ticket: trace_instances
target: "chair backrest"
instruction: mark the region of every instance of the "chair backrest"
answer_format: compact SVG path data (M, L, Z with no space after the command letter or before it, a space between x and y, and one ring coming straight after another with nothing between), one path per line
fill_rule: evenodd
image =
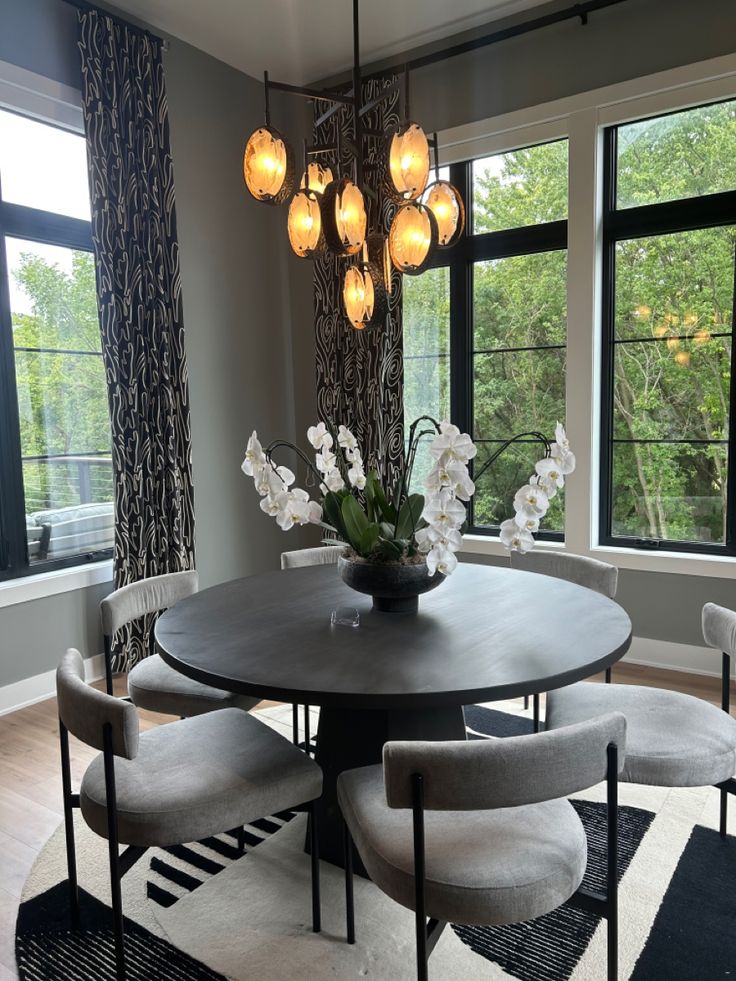
M116 590L103 599L100 604L104 636L111 637L121 627L142 616L170 608L180 600L197 592L198 588L198 576L197 571L191 570L147 578L124 586Z
M560 798L585 790L605 779L608 774L608 746L617 746L619 773L624 761L626 721L622 713L611 713L580 723L535 735L466 741L430 742L390 742L385 744L383 754L384 776L387 804L393 808L412 807L412 776L419 773L423 779L424 807L430 810L473 810L512 807Z
M104 727L109 724L112 738L112 750L115 755L129 759L134 758L138 753L139 731L138 717L134 704L114 697L89 686L84 679L84 663L79 651L72 648L65 653L57 669L56 684L59 716L64 726L81 741L98 750L104 750Z
M618 569L614 566L604 562L586 557L566 553L536 550L526 553L510 552L511 568L542 574L565 580L591 589L611 599L615 597L617 589Z
M282 552L281 557L281 570L286 569L329 564L336 564L344 549L338 546L322 546L292 551Z
M712 603L706 603L702 611L702 629L705 642L709 647L715 648L731 656L736 655L736 612Z

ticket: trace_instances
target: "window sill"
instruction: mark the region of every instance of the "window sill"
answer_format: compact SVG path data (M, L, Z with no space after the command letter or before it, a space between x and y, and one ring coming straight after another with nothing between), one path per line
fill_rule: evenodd
M697 555L669 551L662 549L655 552L641 552L633 549L611 546L593 546L588 549L575 549L576 553L609 562L619 568L650 572L657 572L725 579L736 579L736 556ZM501 557L507 556L508 552L498 539L492 539L478 535L464 535L461 552L467 555L485 555ZM565 544L560 542L537 542L535 549L565 550Z
M43 598L100 584L112 582L112 559L107 559L100 562L85 564L68 568L40 573L0 583L0 608Z

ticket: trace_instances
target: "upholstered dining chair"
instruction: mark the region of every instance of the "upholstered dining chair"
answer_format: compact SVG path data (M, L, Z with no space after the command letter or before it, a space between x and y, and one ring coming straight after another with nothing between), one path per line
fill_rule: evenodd
M343 550L338 546L319 546L284 552L281 555L281 570L337 563L339 556ZM310 729L309 706L303 706L304 719L304 745L306 753L311 753L311 734ZM293 704L292 709L292 737L295 745L299 745L299 735L298 704Z
M565 580L593 590L611 599L615 598L618 580L618 568L605 562L574 554L557 552L546 552L541 550L528 553L510 552L510 562L512 568L536 573ZM540 701L539 694L533 694L533 709L534 731L538 733L540 721ZM605 674L606 683L611 683L611 669L607 668ZM528 696L524 697L524 708L528 709Z
M73 808L80 807L84 820L95 833L108 840L117 981L125 980L125 962L121 878L150 846L165 847L200 840L284 810L305 809L310 814L313 931L320 931L319 867L316 815L313 803L322 791L322 774L318 765L275 731L251 715L231 707L140 732L135 706L86 685L81 654L70 648L59 665L56 678L61 750L63 796L72 925L80 925L73 817ZM101 752L86 769L78 795L72 793L68 733ZM120 855L119 844L128 846Z
M611 711L623 712L627 719L627 755L621 779L630 783L672 787L691 787L714 786L720 790L720 834L726 836L728 794L736 794L736 720L730 716L730 685L731 659L736 652L736 612L708 602L702 609L702 630L706 645L722 651L722 704L720 709L697 697L676 692L641 686L612 684L607 686L579 683L550 693L548 697L547 729L557 729Z
M226 692L190 679L166 664L159 654L152 654L135 664L128 676L128 691L131 701L139 708L185 718L228 707L235 707L247 710L259 702L258 698ZM112 695L112 639L115 632L132 621L144 615L165 610L198 591L198 573L192 570L150 577L119 588L103 599L100 604L104 639L106 686L107 693Z
M415 912L418 981L427 981L429 956L446 922L488 926L530 921L566 903L577 908L598 913L608 919L608 981L617 978L618 914L617 889L617 777L624 758L626 723L622 714L614 713L554 732L490 740L442 742L395 742L384 745L383 764L343 772L338 779L338 798L345 823L345 879L348 943L356 942L351 854L354 844L373 883L397 903ZM586 869L587 849L585 830L567 795L585 790L605 779L607 783L607 850L606 895L596 894L580 886Z

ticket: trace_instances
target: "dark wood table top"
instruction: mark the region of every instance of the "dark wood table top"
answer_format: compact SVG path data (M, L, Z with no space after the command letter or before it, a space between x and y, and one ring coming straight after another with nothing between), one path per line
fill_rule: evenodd
M228 690L282 701L357 709L425 709L433 705L461 705L553 690L602 671L622 657L631 641L631 620L618 604L588 589L543 575L461 562L456 572L435 590L421 597L418 615L373 613L370 598L345 587L335 566L308 567L257 575L212 587L182 601L159 618L154 635L163 660L189 677ZM331 610L354 606L360 613L359 627L330 625Z
M588 589L549 576L463 562L441 586L419 598L419 614L373 613L371 599L345 586L333 565L261 574L212 587L182 601L162 615L155 627L155 640L164 661L191 678L227 690L282 701L365 709L421 708L497 700L560 688L604 670L625 655L631 641L631 620L618 604ZM330 611L349 605L360 612L360 626L331 626Z

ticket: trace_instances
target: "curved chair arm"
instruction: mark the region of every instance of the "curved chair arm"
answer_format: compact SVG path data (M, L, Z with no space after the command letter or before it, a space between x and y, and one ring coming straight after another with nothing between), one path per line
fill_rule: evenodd
M281 570L287 569L330 564L336 564L345 547L338 545L332 546L323 546L300 549L281 553Z
M120 628L130 622L146 614L162 611L173 606L180 600L197 592L198 588L198 576L197 571L192 570L151 577L121 587L103 599L100 604L104 636L111 637Z
M84 665L80 653L72 648L65 653L57 669L56 682L59 717L64 727L86 744L98 750L105 750L104 735L105 727L110 726L112 752L117 756L132 760L137 755L139 739L139 724L135 705L104 693L88 685L84 679Z
M422 778L425 809L430 810L467 810L512 807L560 798L586 789L605 779L608 774L608 746L618 746L619 773L624 761L626 722L622 713L610 713L585 722L538 734L515 737L469 741L431 742L391 742L384 745L383 761L387 804L393 808L408 808L413 806L412 779L418 773Z
M702 612L702 627L703 635L706 645L719 650L731 656L736 655L736 612L713 603L705 603Z

